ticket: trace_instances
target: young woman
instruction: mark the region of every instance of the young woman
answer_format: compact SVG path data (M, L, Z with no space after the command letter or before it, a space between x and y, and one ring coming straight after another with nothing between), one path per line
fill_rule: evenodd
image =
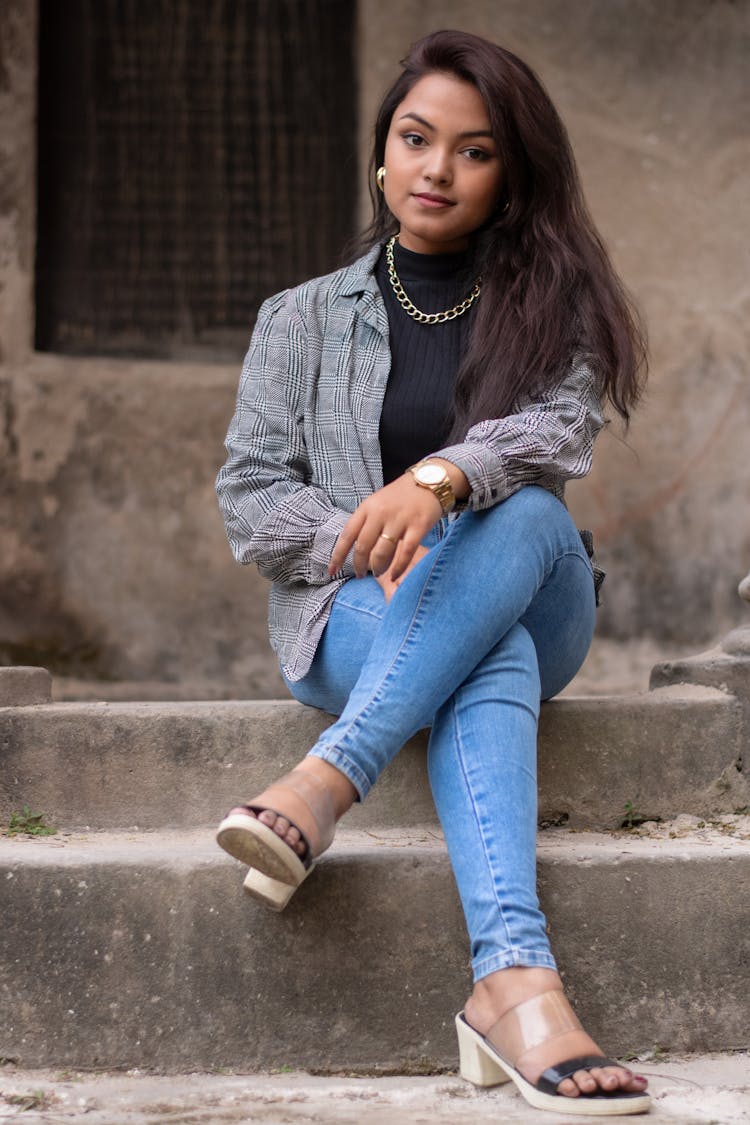
M217 487L234 556L271 578L270 630L283 674L294 698L340 716L293 771L221 822L218 843L250 867L246 888L280 910L333 838L335 823L419 728L430 726L428 769L471 939L475 987L457 1021L462 1075L481 1086L512 1079L532 1105L568 1113L623 1114L647 1110L646 1080L605 1057L579 1024L564 997L535 891L536 740L539 703L560 691L580 669L595 623L595 584L590 559L563 503L564 481L587 474L606 400L626 419L639 394L643 351L628 304L585 209L565 130L537 78L519 58L473 35L443 30L416 43L382 105L375 129L376 206L365 255L344 269L273 297L261 308L243 374Z

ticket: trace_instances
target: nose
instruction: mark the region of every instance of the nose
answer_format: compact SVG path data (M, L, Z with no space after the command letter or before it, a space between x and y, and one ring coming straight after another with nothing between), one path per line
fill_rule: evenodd
M451 157L447 150L438 145L434 145L429 148L423 171L424 178L435 185L440 184L444 185L452 182L453 174Z

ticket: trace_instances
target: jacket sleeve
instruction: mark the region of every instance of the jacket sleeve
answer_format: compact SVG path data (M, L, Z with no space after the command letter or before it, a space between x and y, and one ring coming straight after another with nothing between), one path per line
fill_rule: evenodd
M243 564L254 562L263 576L284 582L321 585L331 581L327 568L336 540L350 514L334 506L323 489L309 484L310 474L302 424L306 370L310 361L304 326L294 304L294 292L288 290L266 301L261 308L243 366L234 413L226 439L227 460L217 477L216 488L230 546L236 559ZM354 574L350 557L340 574Z
M481 510L503 501L526 484L547 485L585 476L591 468L593 441L604 423L597 377L588 362L582 359L574 362L561 381L535 399L523 399L517 412L502 419L486 420L471 427L463 442L437 451L431 455L450 461L465 473L472 490L466 504L474 510Z

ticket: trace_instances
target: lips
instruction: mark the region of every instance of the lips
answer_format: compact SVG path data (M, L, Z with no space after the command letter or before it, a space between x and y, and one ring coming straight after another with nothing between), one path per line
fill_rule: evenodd
M414 193L414 197L427 205L436 206L451 206L455 205L453 201L443 196L431 193Z

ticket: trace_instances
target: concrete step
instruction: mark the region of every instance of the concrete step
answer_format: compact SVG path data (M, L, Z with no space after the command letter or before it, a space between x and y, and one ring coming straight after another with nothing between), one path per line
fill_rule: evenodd
M187 1125L248 1125L310 1125L311 1121L328 1125L549 1125L572 1119L540 1112L521 1099L511 1084L481 1090L455 1076L325 1076L300 1073L252 1074L187 1074L163 1076L143 1072L92 1074L27 1070L5 1066L0 1097L0 1117L17 1114L20 1118L51 1123L78 1121L90 1125ZM747 1122L750 1115L748 1080L750 1057L745 1053L633 1062L648 1079L652 1103L647 1125L732 1125ZM574 1114L572 1121L591 1120Z
M233 803L248 799L297 762L332 718L293 702L63 703L0 708L0 817L28 804L58 827L102 830L175 828L213 825ZM540 727L540 811L543 822L583 827L617 828L629 809L649 819L666 819L683 812L706 816L731 811L750 803L747 781L741 772L742 708L735 698L714 687L675 685L632 696L557 699L543 706ZM351 824L359 828L436 823L425 768L426 735L419 735L398 755L364 804L351 812Z
M437 832L427 829L343 832L281 916L269 913L240 892L243 870L202 833L134 833L0 840L0 998L0 1055L24 1066L151 1068L163 1071L232 1067L251 1071L277 1067L427 1073L457 1064L452 1020L470 986L466 937L446 854ZM540 892L568 988L584 1022L607 1049L620 1055L657 1045L676 1051L729 1050L745 1046L750 1035L750 931L745 904L750 900L750 840L713 836L653 839L553 829L540 835Z

